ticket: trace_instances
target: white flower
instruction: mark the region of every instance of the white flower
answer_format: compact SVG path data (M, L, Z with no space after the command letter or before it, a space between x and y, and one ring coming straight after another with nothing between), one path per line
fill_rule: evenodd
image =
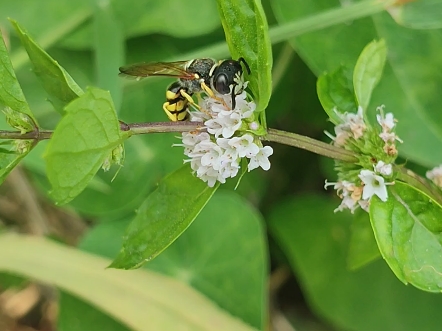
M191 152L187 154L187 156L194 157L201 157L208 153L213 149L217 147L217 146L214 142L205 140L196 144Z
M268 159L269 156L273 154L273 150L271 146L266 146L262 148L261 147L259 151L255 156L251 157L248 166L248 171L250 171L256 168L261 167L263 170L267 170L266 171L270 169L270 163Z
M434 182L437 186L442 187L442 165L438 165L440 166L434 168L431 170L426 172L426 177Z
M190 121L195 122L203 122L211 118L210 115L204 112L197 110L198 111L193 111L189 112L190 114Z
M237 150L239 157L245 157L247 156L249 158L254 156L257 155L260 150L259 146L254 143L254 139L252 135L250 134L244 134L243 136L239 137L235 137L231 138L228 142L229 145Z
M375 173L369 170L364 169L360 171L359 177L364 184L362 198L364 200L370 199L373 195L377 195L383 202L387 201L388 195L386 186L384 178L375 174Z
M237 149L229 144L229 143L231 139L225 138L217 138L216 142L224 151L223 158L224 162L231 162L239 157Z
M386 143L394 143L395 141L399 141L400 143L404 143L403 142L395 133L389 132L383 132L379 134L379 137Z
M219 170L221 167L220 159L223 154L223 151L218 145L214 144L211 149L206 152L202 157L201 155L201 165L205 167L211 167L215 170Z
M360 201L361 197L362 188L355 185L354 183L348 181L328 182L326 179L324 187L326 190L328 186L332 186L336 191L337 195L342 199L341 204L333 211L335 212L342 211L348 209L353 213L359 207L358 202Z
M205 122L205 126L210 134L213 134L217 139L220 135L225 138L231 138L235 132L240 128L242 123L240 114L232 112L231 114L226 113L222 113L218 114L217 118L211 119Z
M221 169L220 173L223 178L232 178L236 176L238 172L240 167L238 161L239 160L235 160L231 162L226 162Z
M182 135L182 140L183 144L176 144L176 146L183 146L188 148L192 148L197 144L202 141L209 141L210 139L210 135L206 132L196 133L187 132L183 132Z
M374 166L374 171L381 174L381 175L390 176L392 173L392 165L390 164L386 164L382 161L377 161L379 162L375 165Z
M246 97L247 95L245 91L241 94L236 96L236 106L235 110L240 113L242 118L250 118L253 114L256 109L256 103L251 103L246 101Z
M337 191L337 195L341 197L346 196L350 196L352 191L354 191L354 190L356 186L354 183L348 181L328 182L326 179L325 182L324 188L326 189L330 186L334 186L332 187Z
M365 132L366 127L363 116L363 110L361 106L359 106L358 109L357 114L348 114L347 118L350 129L352 132L355 139L358 139L363 136L364 130Z
M207 183L209 187L213 187L215 185L216 181L218 181L222 183L225 183L225 178L224 178L221 176L220 176L219 172L215 171L214 169L206 168L204 172L197 173L197 176L202 180Z
M376 116L378 122L381 126L383 130L383 132L390 132L394 127L396 123L396 121L392 113L388 113L384 115L384 105L381 106L376 109L378 110L380 114Z
M359 200L358 203L359 205L364 211L369 212L370 200Z
M341 121L341 123L335 126L335 130L336 138L334 139L335 145L340 146L344 145L347 138L352 137L357 140L362 137L366 127L363 116L363 111L362 107L359 107L357 113L347 113L341 114L335 108L334 111L337 114Z
M222 135L224 138L228 138L232 137L235 132L236 131L241 127L242 121L241 115L238 113L232 113L229 115L222 115L220 114L218 118L222 126L223 126Z
M207 130L210 134L212 134L217 138L222 135L224 129L222 125L218 119L211 119L205 122L205 126Z
M358 206L357 201L353 200L350 196L344 196L342 200L340 205L334 210L335 213L339 211L344 211L345 209L349 209L351 212L353 214L355 210L356 210Z

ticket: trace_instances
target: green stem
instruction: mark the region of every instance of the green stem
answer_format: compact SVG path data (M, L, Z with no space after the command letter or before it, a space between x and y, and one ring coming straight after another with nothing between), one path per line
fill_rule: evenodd
M346 162L357 162L357 158L351 152L311 138L293 133L283 131L274 129L268 129L268 134L262 138L267 141L276 142L287 145L304 149L320 155L329 157ZM125 132L129 132L130 136L131 135L173 132L187 132L201 129L201 123L187 122L163 122L137 123L127 124L120 121L120 129ZM32 139L38 141L52 138L53 131L45 130L35 131L22 134L18 131L10 131L0 130L0 139Z
M269 28L269 34L272 45L306 33L316 31L324 28L362 18L378 13L395 4L398 0L369 0L361 2L353 3L344 7L339 7L293 21ZM191 59L205 57L211 57L221 59L229 56L229 50L226 42L222 41L198 49L194 51L169 58L165 61L176 61L186 59ZM153 80L143 80L139 82L134 80L125 80L125 87L140 87L143 85L148 84Z
M269 33L272 44L287 40L300 35L310 32L362 18L384 11L387 8L393 5L398 1L394 0L382 1L380 0L370 0L359 2L343 7L334 8L311 16L286 23L269 29Z
M185 132L197 130L201 127L201 124L196 122L161 122L139 123L125 124L127 123L120 122L120 127L121 131L127 132L131 135L157 133L180 132ZM0 139L13 139L34 140L38 141L52 138L53 131L49 130L37 130L23 134L18 131L14 131L0 130Z
M58 41L71 32L81 24L87 19L92 16L93 10L89 7L80 10L76 12L71 15L65 20L61 21L59 25L52 28L45 34L36 39L37 45L38 43L41 48L46 49L53 45ZM27 63L29 59L25 50L21 49L11 54L11 61L13 64L15 70L17 70Z
M350 163L354 163L358 161L355 155L351 152L347 150L304 136L293 133L283 131L274 129L268 129L268 134L263 137L263 140L274 142L276 142L287 145L307 150L317 154L332 158L338 160Z
M193 122L187 122L160 122L144 123L122 124L120 126L123 131L130 131L133 135L142 134L158 133L177 132L186 132L198 130L201 126L201 123Z
M30 139L38 141L48 139L50 139L53 133L53 131L42 130L40 131L36 130L31 132L23 133L23 134L18 131L14 131L0 130L0 139L21 139L28 140Z
M287 69L290 64L295 53L292 47L289 43L286 43L280 53L278 57L274 63L272 74L272 89L275 90L275 89L287 71Z

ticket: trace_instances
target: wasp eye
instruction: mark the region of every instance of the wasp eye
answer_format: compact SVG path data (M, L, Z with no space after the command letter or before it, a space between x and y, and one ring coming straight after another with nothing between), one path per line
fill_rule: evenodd
M228 85L228 79L226 75L224 74L219 74L215 79L214 83L214 87L216 91L222 94L228 94L230 93L230 89Z

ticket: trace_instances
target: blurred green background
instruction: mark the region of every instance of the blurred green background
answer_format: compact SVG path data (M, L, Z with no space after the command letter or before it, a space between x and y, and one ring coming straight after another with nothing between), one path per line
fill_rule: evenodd
M323 190L324 179L334 180L333 162L305 151L273 144L272 168L267 172L258 170L244 176L238 189L234 192L235 180L223 185L187 232L160 256L145 267L181 280L202 293L231 314L260 330L437 330L441 322L442 297L423 292L400 283L379 256L366 214L332 213L340 202L333 192ZM143 61L187 60L196 57L229 57L219 46L225 40L215 1L145 0L81 1L53 0L2 0L0 4L0 26L7 41L14 67L27 99L41 126L48 129L54 128L60 118L46 99L45 93L30 69L30 65L6 17L16 19L43 48L67 70L81 87L97 86L111 91L120 119L127 123L167 120L162 108L166 87L172 80L156 78L135 82L118 77L118 66ZM408 166L423 175L426 168L442 163L442 120L440 88L442 84L442 31L438 29L419 30L399 26L386 12L355 21L347 22L274 45L274 90L267 112L268 126L328 141L322 131L333 130L316 97L316 77L343 64L352 67L364 46L373 39L385 38L389 54L384 76L373 96L370 110L373 122L376 106L383 104L399 119L397 133L405 141L400 147L401 156ZM171 145L179 142L175 134L156 134L133 137L126 142L125 164L113 182L114 173L100 173L82 194L61 210L53 206L47 195L50 188L45 177L45 166L42 158L45 142L41 143L24 159L20 171L12 174L0 189L0 223L2 228L31 233L37 212L41 216L51 238L85 251L113 258L118 251L125 228L137 208L162 177L181 166L183 159L182 149ZM53 330L55 325L62 331L129 329L71 294L61 291L57 323L42 303L57 301L40 288L40 301L19 318L0 313L0 330ZM344 0L264 0L263 5L271 27L344 5ZM0 278L0 290L4 292L13 285L28 286L3 273ZM0 129L7 129L6 124L0 118Z

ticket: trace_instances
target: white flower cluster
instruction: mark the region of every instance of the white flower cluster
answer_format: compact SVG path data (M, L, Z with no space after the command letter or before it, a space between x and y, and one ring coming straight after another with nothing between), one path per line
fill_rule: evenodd
M246 101L246 92L244 91L236 96L236 103L235 108L231 110L231 95L217 95L203 99L200 103L200 110L190 112L192 121L204 122L203 127L207 132L199 131L182 133L182 144L177 144L173 146L183 146L185 155L190 158L184 162L190 162L192 169L200 179L207 183L212 188L216 182L225 183L226 179L235 177L238 173L241 166L241 158L248 158L248 172L259 167L267 171L270 167L269 156L273 154L273 149L269 146L263 147L258 137L245 131L255 131L259 129L259 123L253 119L256 105L253 101Z
M384 152L388 155L397 155L397 150L395 144L396 141L403 142L394 132L393 130L396 124L397 120L395 120L392 113L388 113L384 115L384 105L381 106L376 109L380 113L376 116L379 124L382 128L382 132L378 136L385 142L384 148Z
M352 113L339 113L335 108L335 112L341 120L341 123L335 126L334 130L335 130L336 137L331 137L334 141L334 145L339 146L344 146L348 138L352 137L357 140L362 137L366 127L363 116L363 111L362 107L358 107L358 110L356 114Z
M392 168L391 164L386 164L382 161L379 161L374 167L374 171L362 169L358 175L362 185L359 186L352 182L346 180L335 182L330 182L326 181L324 188L331 186L337 191L337 195L342 199L341 205L333 211L342 211L348 208L353 213L359 207L368 212L371 197L375 195L385 202L388 198L387 185L391 185L394 183L386 183L384 178L378 174L387 175L392 175Z
M341 122L334 129L336 136L329 135L332 139L334 145L348 149L355 153L360 161L355 164L345 164L342 162L337 162L338 175L339 181L335 182L326 182L325 187L332 186L337 191L337 195L343 200L335 212L349 209L352 213L359 207L368 212L370 201L372 196L376 195L380 200L385 202L388 198L387 185L393 185L394 181L386 182L386 179L394 180L393 167L394 160L397 155L397 150L395 144L396 141L402 142L393 131L397 121L394 118L392 113L384 114L384 106L376 108L378 109L377 121L381 127L381 131L372 128L365 123L363 109L359 107L357 113L348 113L342 114L335 110Z

